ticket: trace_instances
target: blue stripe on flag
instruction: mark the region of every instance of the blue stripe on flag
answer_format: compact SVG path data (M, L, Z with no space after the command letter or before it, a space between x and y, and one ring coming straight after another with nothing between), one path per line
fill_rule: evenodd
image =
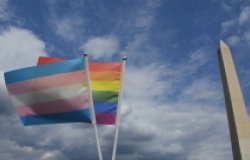
M95 112L100 113L98 112L109 113L116 112L117 107L117 103L107 102L95 102L94 100L94 104Z
M38 66L28 67L7 72L4 73L5 80L6 84L9 84L21 81L37 78L45 76L49 76L51 75L63 73L76 71L84 69L84 63L83 58L79 58L77 59L69 60L65 61L52 63Z
M21 120L25 126L31 125L48 124L62 123L73 122L84 122L91 123L91 118L90 109L81 109L83 110L69 111L71 112L56 113L40 115L25 116L21 117L20 116Z

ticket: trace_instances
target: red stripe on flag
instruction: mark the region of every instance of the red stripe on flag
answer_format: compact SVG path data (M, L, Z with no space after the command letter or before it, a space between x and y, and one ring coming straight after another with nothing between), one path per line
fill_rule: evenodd
M115 71L120 72L121 70L121 64L117 62L113 62L107 63L106 62L102 63L94 62L90 62L89 64L89 68L90 72L102 72Z
M90 62L89 64L89 68L90 72L102 72L115 71L120 72L121 70L121 64L118 62L108 62L110 63L104 62ZM61 58L47 57L39 57L38 62L37 64L39 65L44 64L63 61L65 60Z
M61 58L46 57L44 57L40 56L38 59L37 65L38 64L39 65L51 63L56 62L60 62L65 60Z

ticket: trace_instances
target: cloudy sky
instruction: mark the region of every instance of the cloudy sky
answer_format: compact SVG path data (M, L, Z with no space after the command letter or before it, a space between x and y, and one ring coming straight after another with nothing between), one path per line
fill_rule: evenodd
M46 0L0 0L0 68L1 72L0 95L0 158L6 160L94 160L98 159L93 130L90 125L81 123L69 124L47 125L24 127L21 123L7 95L2 75L4 71L35 65L38 56L44 55L69 59L80 57L84 52L88 52L92 61L120 61L123 55L128 57L125 76L121 123L117 154L119 160L150 160L154 159L163 160L232 160L230 141L220 76L218 67L217 52L219 40L222 39L231 47L248 109L250 105L250 70L249 65L250 53L250 0L112 0ZM114 131L113 126L98 126L104 158L109 160L111 156Z

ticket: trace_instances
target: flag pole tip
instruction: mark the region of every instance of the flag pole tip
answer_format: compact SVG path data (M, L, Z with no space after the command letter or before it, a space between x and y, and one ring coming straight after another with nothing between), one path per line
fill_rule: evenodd
M123 60L126 61L127 59L126 55L125 57L124 55Z
M86 53L83 54L85 58L86 57L89 55Z

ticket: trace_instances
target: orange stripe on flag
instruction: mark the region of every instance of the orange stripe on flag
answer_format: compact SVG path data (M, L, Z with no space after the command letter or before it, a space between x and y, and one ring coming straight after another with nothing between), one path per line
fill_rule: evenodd
M90 72L90 78L91 80L102 81L115 81L120 80L120 72Z

